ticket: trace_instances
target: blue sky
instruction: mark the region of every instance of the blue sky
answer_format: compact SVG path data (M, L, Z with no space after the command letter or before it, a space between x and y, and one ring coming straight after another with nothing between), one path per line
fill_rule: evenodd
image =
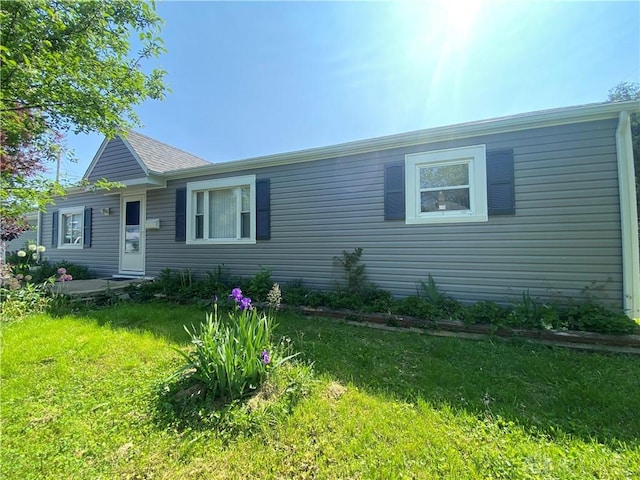
M537 110L604 101L610 88L622 81L640 81L640 2L474 1L450 0L443 2L159 2L156 9L165 22L162 34L168 52L152 64L168 71L166 82L172 91L164 101L148 101L136 109L143 124L137 131L214 162L228 161ZM62 169L68 179L80 179L103 139L99 134L68 138L78 160L76 164L65 162Z

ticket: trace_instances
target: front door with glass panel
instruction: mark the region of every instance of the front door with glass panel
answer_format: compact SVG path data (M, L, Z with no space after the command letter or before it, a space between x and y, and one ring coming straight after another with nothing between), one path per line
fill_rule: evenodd
M145 195L122 196L121 215L120 263L120 273L125 274L144 274L145 270L145 234L144 230L145 206Z

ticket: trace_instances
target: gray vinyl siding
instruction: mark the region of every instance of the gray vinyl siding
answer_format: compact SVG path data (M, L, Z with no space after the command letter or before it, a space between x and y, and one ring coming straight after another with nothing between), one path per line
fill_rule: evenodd
M43 257L53 263L63 260L67 260L86 267L97 277L110 276L118 272L119 262L120 194L108 195L87 192L79 194L72 194L63 199L58 199L55 206L50 206L46 212L42 214L42 227L43 231L42 242L47 249ZM79 207L92 208L92 242L91 247L79 249L57 248L57 245L52 245L52 213L64 208ZM104 216L101 212L101 208L110 208L110 216Z
M124 143L118 136L109 141L104 150L99 160L95 165L88 178L89 181L95 181L104 178L110 181L122 181L144 177L145 172Z
M191 269L197 274L224 265L232 274L250 276L262 266L272 270L272 277L279 282L300 278L310 287L329 288L340 279L340 273L333 265L333 257L357 247L365 249L362 257L370 280L397 295L407 295L415 292L416 283L432 275L442 290L463 301L493 300L502 301L512 300L528 289L533 296L549 298L582 296L581 290L591 284L595 293L621 305L622 299L621 239L615 142L616 120L610 120L543 128L442 142L261 169L239 171L233 174L193 177L190 181L255 173L258 178L269 178L271 182L271 240L258 242L254 245L188 245L174 241L175 225L175 188L186 186L187 180L170 181L166 189L147 191L147 218L161 218L161 229L147 232L147 275L156 275L164 268ZM384 164L404 162L405 154L486 143L487 150L514 149L516 215L490 217L488 222L472 224L407 225L402 221L384 221Z

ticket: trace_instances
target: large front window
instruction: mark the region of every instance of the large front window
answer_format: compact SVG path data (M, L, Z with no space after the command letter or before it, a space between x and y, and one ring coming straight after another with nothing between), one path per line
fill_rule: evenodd
M58 246L61 248L83 248L83 226L84 208L78 208L61 210L59 214L60 229Z
M255 175L244 176L187 183L187 217L188 243L235 243L240 242L255 243Z
M443 223L487 221L486 176L486 157L484 145L474 146L407 155L405 160L406 202L407 211L406 223Z

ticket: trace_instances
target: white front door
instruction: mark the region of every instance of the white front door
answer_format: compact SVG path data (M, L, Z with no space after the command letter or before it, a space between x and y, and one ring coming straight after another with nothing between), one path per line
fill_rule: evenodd
M145 205L145 194L140 194L136 195L122 195L121 212L120 245L120 274L128 274L143 275L145 272L145 242L144 219L146 218Z

